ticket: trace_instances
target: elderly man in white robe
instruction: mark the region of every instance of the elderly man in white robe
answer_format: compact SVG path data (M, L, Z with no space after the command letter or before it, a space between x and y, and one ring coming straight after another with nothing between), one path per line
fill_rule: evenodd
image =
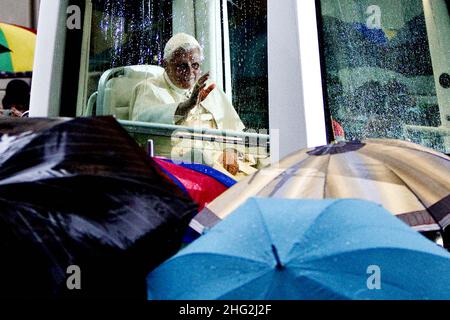
M179 33L173 36L165 45L163 64L165 71L162 75L141 82L134 89L130 105L132 120L167 124L173 124L197 128L241 131L245 128L239 116L224 93L212 83L208 81L209 73L201 75L201 63L203 59L202 48L194 37L183 33ZM255 164L248 156L246 161L239 160L237 148L218 148L219 144L204 141L200 142L196 141L191 145L195 150L202 149L202 162L234 176L239 173L250 174L254 170L248 164ZM172 154L179 159L186 159L186 155L190 157L190 153L186 153L186 144L181 143L181 145L174 146Z

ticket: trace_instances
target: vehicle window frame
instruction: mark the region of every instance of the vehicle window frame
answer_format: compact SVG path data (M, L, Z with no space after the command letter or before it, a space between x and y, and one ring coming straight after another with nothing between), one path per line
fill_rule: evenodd
M286 0L285 5L281 6L274 1L268 1L267 8L268 74L269 105L269 131L271 143L271 160L274 162L301 148L310 147L327 144L324 115L321 72L318 50L316 11L313 1ZM41 5L33 82L30 116L60 116L59 109L61 95L59 89L62 82L61 65L66 61L80 58L68 52L64 55L64 38L68 31L65 26L67 17L66 12L68 4L68 0L41 0ZM316 75L312 81L302 76L302 67L304 72L312 72ZM293 31L286 34L285 30ZM312 60L307 59L312 56Z

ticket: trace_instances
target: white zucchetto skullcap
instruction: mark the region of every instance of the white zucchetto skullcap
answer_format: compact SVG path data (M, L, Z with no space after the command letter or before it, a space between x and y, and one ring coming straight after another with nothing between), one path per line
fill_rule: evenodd
M202 55L202 49L200 45L197 40L193 37L185 33L178 33L171 37L167 43L164 49L164 60L169 61L172 57L173 53L178 49L182 48L186 51L196 48L198 48Z

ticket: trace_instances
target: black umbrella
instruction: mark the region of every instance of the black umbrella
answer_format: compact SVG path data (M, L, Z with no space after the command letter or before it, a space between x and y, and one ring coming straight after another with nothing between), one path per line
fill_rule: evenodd
M147 273L178 250L190 218L196 211L195 204L175 185L166 178L159 168L112 117L99 118L57 119L16 119L0 120L0 258L0 296L17 297L126 297L145 297L145 277ZM70 265L77 265L81 271L81 290L69 290L65 282L72 274L67 272Z

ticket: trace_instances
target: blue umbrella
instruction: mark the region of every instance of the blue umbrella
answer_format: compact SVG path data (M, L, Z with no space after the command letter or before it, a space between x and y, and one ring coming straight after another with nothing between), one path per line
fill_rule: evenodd
M336 299L450 299L450 254L425 238L376 204L360 200L299 200L251 198L233 213L202 237L154 270L147 278L149 299L200 300L222 299L229 300Z

